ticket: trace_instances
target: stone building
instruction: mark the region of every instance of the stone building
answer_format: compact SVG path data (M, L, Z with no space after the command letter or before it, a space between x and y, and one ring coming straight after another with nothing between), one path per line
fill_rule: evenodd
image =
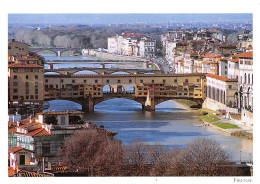
M12 106L17 106L18 104L25 105L39 105L43 103L44 95L44 85L43 87L44 79L44 71L43 66L42 66L35 64L13 64L8 66L8 80L9 87L8 85L9 105Z

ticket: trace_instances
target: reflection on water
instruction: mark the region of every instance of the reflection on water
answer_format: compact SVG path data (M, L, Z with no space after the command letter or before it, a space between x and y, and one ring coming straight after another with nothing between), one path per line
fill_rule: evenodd
M114 137L123 141L123 143L128 143L135 140L141 140L149 144L159 143L170 147L183 147L198 137L207 137L215 140L231 153L233 159L237 161L240 159L240 150L241 152L241 159L249 161L249 154L252 154L252 141L226 135L208 127L197 127L192 124L198 120L200 114L194 110L190 110L179 104L173 101L167 101L156 106L156 112L147 112L143 111L140 103L126 99L112 99L100 103L95 106L95 112L85 114L85 121L96 123L98 126L103 125L108 129L119 133ZM50 110L62 111L65 110L81 110L81 105L71 102L60 100L56 100L54 101L50 101Z

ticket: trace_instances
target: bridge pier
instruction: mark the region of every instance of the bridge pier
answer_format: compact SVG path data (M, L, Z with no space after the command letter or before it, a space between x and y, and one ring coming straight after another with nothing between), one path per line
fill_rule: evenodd
M93 98L89 96L88 98L84 99L82 106L82 111L85 112L94 112L94 103Z
M154 98L150 98L149 95L146 99L145 103L146 104L142 105L142 110L147 111L155 111L155 99Z
M57 57L61 57L61 51L57 51L57 55L56 53Z

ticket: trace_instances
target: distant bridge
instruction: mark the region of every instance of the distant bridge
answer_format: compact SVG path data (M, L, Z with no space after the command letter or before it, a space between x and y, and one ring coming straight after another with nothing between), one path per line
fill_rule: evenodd
M62 54L63 53L67 51L74 51L74 53L80 53L78 54L82 55L82 49L78 48L51 48L43 47L41 48L30 48L29 51L34 52L38 53L36 52L46 51L51 51L55 53L57 57L60 57Z
M94 72L98 74L111 74L117 72L125 72L131 74L144 74L149 73L158 74L162 74L162 72L161 70L157 70L141 69L129 69L111 68L98 68L82 67L78 68L74 67L76 68L68 68L50 69L45 69L44 72L53 72L58 73L62 75L72 75L76 73L76 72L83 71L90 71Z

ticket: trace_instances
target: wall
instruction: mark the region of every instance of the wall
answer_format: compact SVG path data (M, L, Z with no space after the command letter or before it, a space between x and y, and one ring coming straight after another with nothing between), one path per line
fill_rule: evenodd
M215 111L220 110L224 110L226 109L226 105L221 103L209 98L206 98L203 103L202 106L202 108L207 108Z

